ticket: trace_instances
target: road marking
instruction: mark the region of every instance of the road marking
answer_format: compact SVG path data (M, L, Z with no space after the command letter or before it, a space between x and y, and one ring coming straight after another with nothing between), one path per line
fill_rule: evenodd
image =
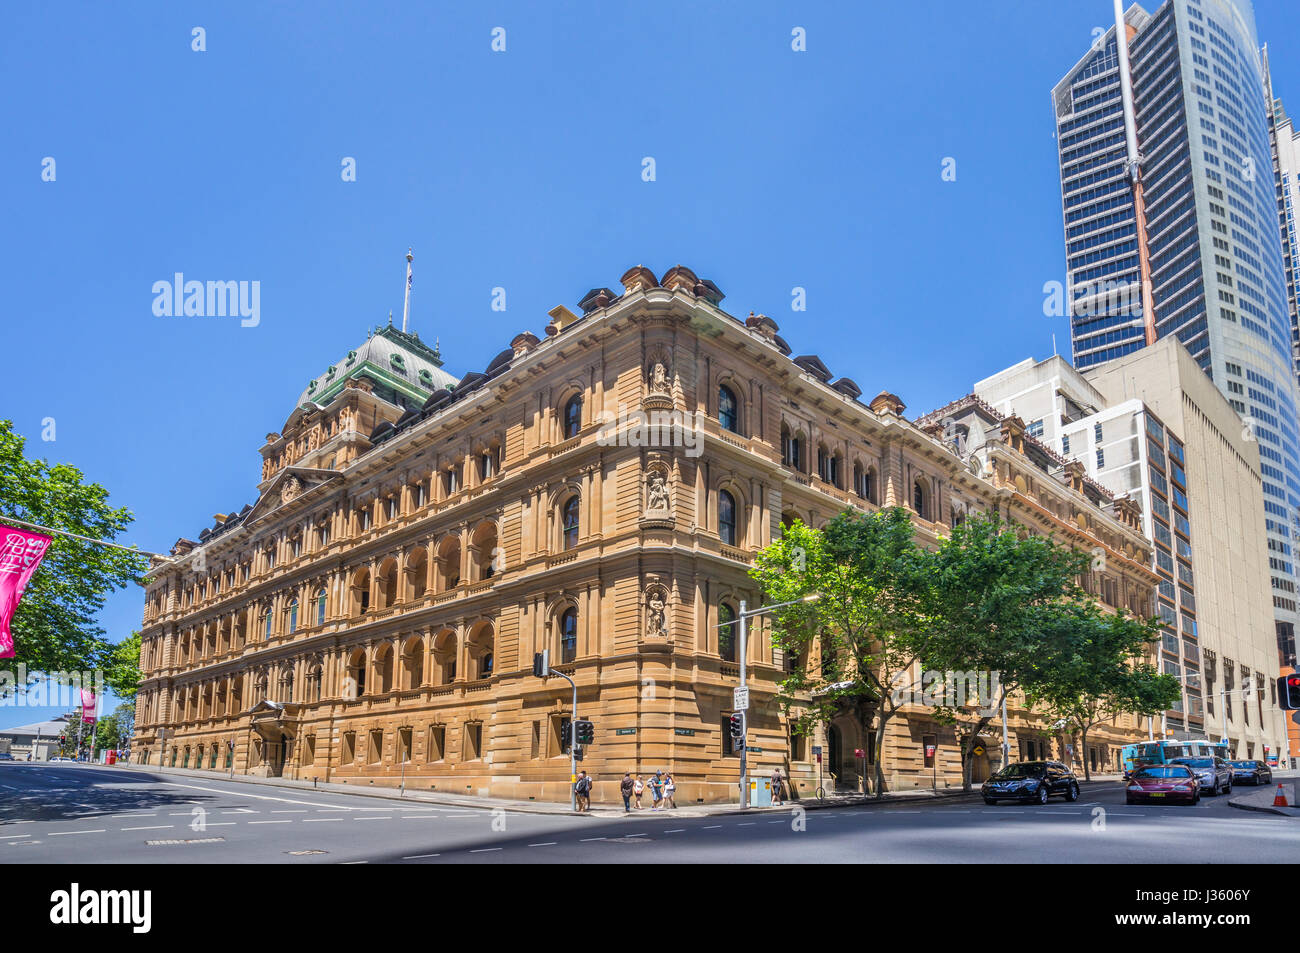
M556 842L542 842L526 845L529 847L554 846L558 843Z
M240 792L237 797L244 798L304 805L310 807L321 807L320 802L313 802L296 799ZM183 784L176 782L156 782L161 784L225 795L231 795L230 790L216 789L197 785ZM357 810L357 808L347 807L341 807L335 809L352 810Z
M495 847L489 848L474 849L470 851L471 853L500 851L503 849L499 847Z
M281 810L273 810L269 813L277 814L292 813L307 813L306 809L283 809Z
M32 835L22 834L17 835L10 835L0 836L0 840L7 839L13 839L30 837Z
M378 816L369 816L367 817L358 817L353 819L359 822L378 820L389 820L394 819L390 816L386 816L382 817Z
M344 818L336 818L312 819L304 819L304 823L325 822L340 822L344 820Z
M718 829L722 827L722 825L709 825L702 828L704 829Z
M224 814L255 814L261 812L246 808L238 808L240 809L224 810L221 812Z
M742 822L737 826L755 826L758 822Z
M106 831L103 829L96 829L92 830L75 831L55 832L51 832L48 836L62 836L76 834L101 833Z
M155 817L158 815L156 814L127 814L125 815L110 815L110 819L131 819Z
M262 820L258 821L253 821L247 822L251 825L262 824L281 824L292 823L292 820Z
M594 837L592 838L588 838L580 839L580 843L581 842L601 841L607 839L604 837Z
M783 824L786 822L783 820L773 820L775 821L770 821L767 823L772 824Z
M672 833L681 832L685 831L685 829L671 829L663 831L666 833Z
M221 826L235 826L235 822L206 822L206 827Z
M152 826L146 826L128 827L120 829L122 831L149 830L166 829L171 829L175 827L175 825L156 825Z
M424 858L435 857L440 856L440 853L432 853L428 854L412 855L407 855L402 858L404 859L419 859Z
M347 865L366 864L369 862L365 860L349 862L342 862L343 865Z
M430 814L414 815L409 814L400 816L400 819L424 819L437 818L441 815L435 814Z
M626 834L622 836L629 837L641 837L650 836L646 833L634 833L630 834Z

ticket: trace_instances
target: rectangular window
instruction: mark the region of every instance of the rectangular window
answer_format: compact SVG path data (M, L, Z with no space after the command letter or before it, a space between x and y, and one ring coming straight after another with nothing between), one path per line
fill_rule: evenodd
M398 751L398 763L410 762L411 756L412 728L399 728L397 733Z
M1101 422L1094 423L1094 438L1095 442L1100 443L1103 441L1103 428Z
M1070 454L1070 442L1069 435L1062 435L1062 454Z
M429 763L441 761L445 758L445 727L441 725L431 725L428 729L428 742L425 761Z
M1105 468L1105 460L1103 448L1096 448L1096 464L1099 469Z
M303 762L304 766L310 766L314 765L315 759L316 737L313 735L308 735L305 740L303 751ZM227 767L230 767L230 757L232 753L228 747L227 756Z
M382 729L373 729L369 731L368 740L369 742L367 756L367 762L371 764L378 764L382 760L383 750L383 733Z
M482 726L479 722L465 725L463 731L463 744L462 761L472 761L480 759L481 754Z
M340 760L341 764L350 764L354 762L356 757L356 737L354 732L345 732L342 737L342 748Z

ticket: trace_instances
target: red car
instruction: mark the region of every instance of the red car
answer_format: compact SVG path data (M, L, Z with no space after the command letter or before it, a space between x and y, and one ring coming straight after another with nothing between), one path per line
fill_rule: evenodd
M1195 772L1185 765L1177 764L1143 766L1133 771L1126 790L1126 803L1130 805L1142 802L1178 801L1194 805L1200 800L1200 782Z

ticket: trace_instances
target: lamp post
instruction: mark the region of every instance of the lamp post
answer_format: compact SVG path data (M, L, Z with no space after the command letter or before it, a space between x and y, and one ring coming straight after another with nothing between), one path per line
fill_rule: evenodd
M814 593L800 599L749 610L745 600L740 600L738 613L735 622L738 626L739 687L743 689L747 688L747 624L749 618L768 614L775 610L793 605L812 602L820 598L820 593ZM748 708L746 699L746 707L741 710L740 771L740 806L742 810L747 809L749 805L747 774L747 712ZM722 623L714 628L720 628L734 623Z

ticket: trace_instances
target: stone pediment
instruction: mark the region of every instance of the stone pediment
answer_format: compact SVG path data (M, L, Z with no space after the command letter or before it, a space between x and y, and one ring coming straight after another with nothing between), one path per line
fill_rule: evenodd
M245 525L251 524L292 503L300 497L305 496L334 480L341 479L341 475L334 471L312 468L290 466L278 473L266 486L258 500L244 521Z

